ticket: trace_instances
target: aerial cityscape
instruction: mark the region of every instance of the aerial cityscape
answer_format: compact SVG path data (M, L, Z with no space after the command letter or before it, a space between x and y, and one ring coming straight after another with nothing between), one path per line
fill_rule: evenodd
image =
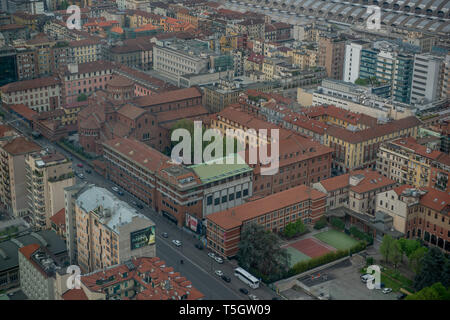
M270 315L288 301L345 300L450 300L450 0L25 0L0 0L0 300L173 300L185 303L175 313L215 318L216 314ZM219 309L198 306L209 301L236 301Z

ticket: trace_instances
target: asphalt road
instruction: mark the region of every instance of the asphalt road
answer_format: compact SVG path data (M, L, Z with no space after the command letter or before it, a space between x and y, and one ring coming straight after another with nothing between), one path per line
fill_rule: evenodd
M192 282L193 286L205 295L205 300L247 300L249 297L240 292L238 288L245 288L251 293L263 300L269 300L278 295L274 292L261 284L259 289L252 289L235 276L233 270L235 267L232 262L227 260L221 265L207 255L209 251L205 248L199 251L194 245L201 242L197 239L198 236L177 226L172 222L144 204L144 209L135 208L155 222L157 235L156 240L156 255L167 263L168 266L171 266ZM92 174L87 174L85 170L90 167L89 163L85 162L58 146L42 137L34 141L43 147L54 149L68 157L72 158L72 165L75 173L83 173L84 179L77 178L78 181L87 181L101 187L104 187L113 192L111 188L116 185L92 170ZM8 124L31 139L31 130L25 126L19 121L15 121ZM130 204L136 200L131 194L123 190L125 195L117 197ZM231 282L227 283L214 273L220 269L223 273L231 278ZM171 241L175 239L179 240L183 243L180 247L176 247ZM8 114L4 120L5 123L10 122L13 118ZM160 235L165 232L168 234L168 238L164 238ZM83 164L82 169L77 166L79 163Z

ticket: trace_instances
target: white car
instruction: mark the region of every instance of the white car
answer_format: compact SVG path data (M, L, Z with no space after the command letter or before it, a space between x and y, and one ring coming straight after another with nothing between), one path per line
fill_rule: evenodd
M361 280L363 283L367 283L369 281L373 281L375 279L372 275L368 274L363 275L361 276Z
M84 179L84 175L81 173L79 173L78 176L80 179Z
M207 254L209 255L208 256L211 258L215 259L215 254L211 252Z
M112 189L113 191L118 192L119 190L119 188L115 186L113 186Z
M385 288L381 291L385 294L387 294L393 291L392 290L391 288Z
M260 300L257 296L253 294L249 294L248 296L250 300Z
M176 245L178 247L182 245L181 241L177 240L172 240L172 243Z
M221 270L217 270L216 269L215 274L220 277L223 276L223 272Z
M223 259L219 257L217 257L214 258L216 261L217 262L221 264L223 263Z

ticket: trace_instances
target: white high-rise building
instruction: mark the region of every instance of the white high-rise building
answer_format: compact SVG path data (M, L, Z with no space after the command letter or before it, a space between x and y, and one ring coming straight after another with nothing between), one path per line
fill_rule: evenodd
M345 82L349 82L354 83L359 77L360 64L361 56L361 49L368 47L370 43L366 41L361 40L359 41L355 41L351 43L346 45L344 65L343 79Z
M414 60L414 65L411 89L411 103L425 103L434 101L440 98L442 87L442 75L444 58L427 53L425 54L416 54Z

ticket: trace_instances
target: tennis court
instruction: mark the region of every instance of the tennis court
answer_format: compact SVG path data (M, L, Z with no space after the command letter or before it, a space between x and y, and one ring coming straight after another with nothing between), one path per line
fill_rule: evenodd
M308 238L308 239L301 240L294 243L291 243L289 246L312 258L318 257L323 255L331 251L334 251L334 248L330 247L327 245L316 239L312 238Z
M290 267L292 267L297 263L301 261L305 261L311 259L310 257L306 255L294 248L289 246L288 246L284 248L286 248L291 257L290 263Z
M342 232L340 232L336 230L330 230L328 231L322 232L315 235L314 236L314 237L335 248L341 250L347 250L349 249L358 243L358 241L354 239Z

